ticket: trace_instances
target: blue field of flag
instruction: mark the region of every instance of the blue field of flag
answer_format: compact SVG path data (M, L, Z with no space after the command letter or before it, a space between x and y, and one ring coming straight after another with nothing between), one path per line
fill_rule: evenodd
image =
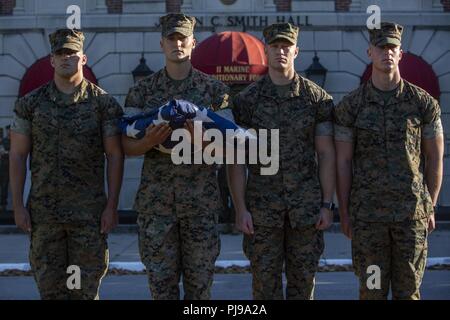
M141 113L130 116L125 116L120 120L119 125L123 134L135 139L140 139L145 136L146 128L152 124L157 125L161 123L168 123L173 130L184 128L185 121L189 119L195 121L201 121L204 129L218 129L222 134L225 139L227 130L234 130L234 136L241 140L256 138L246 130L240 127L230 120L217 114L213 111L201 106L198 106L186 100L177 100L175 99L154 110L146 113ZM169 152L179 141L171 141L170 136L158 149L164 152Z

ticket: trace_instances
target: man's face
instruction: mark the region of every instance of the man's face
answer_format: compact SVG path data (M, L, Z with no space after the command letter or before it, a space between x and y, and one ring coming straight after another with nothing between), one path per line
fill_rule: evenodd
M196 41L192 35L187 37L179 33L174 33L170 35L162 38L160 44L164 54L167 60L172 62L179 63L190 60L192 52L196 45Z
M54 68L56 74L63 78L70 78L79 72L82 72L82 67L87 63L87 58L85 54L81 51L76 51L69 49L64 48L56 51L51 57L51 64Z
M267 54L269 67L270 67L276 70L281 71L293 68L294 64L294 61L298 54L299 48L295 45L286 40L277 40L272 43L265 46L266 56Z
M400 61L402 57L403 52L399 46L391 44L387 44L383 46L378 46L370 45L368 51L368 55L371 60L373 64L373 68L377 69L377 70L385 73L389 73L397 69Z

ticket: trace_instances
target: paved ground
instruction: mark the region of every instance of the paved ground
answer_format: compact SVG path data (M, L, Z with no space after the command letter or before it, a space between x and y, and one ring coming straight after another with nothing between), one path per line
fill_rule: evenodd
M317 274L316 299L358 299L358 281L352 272L321 272ZM146 275L128 275L120 276L110 275L104 278L101 288L101 299L150 299ZM231 299L242 300L251 299L251 275L247 273L240 274L216 274L212 292L212 299ZM27 235L14 233L8 234L0 232L0 265L7 263L28 263L29 239ZM28 276L12 277L0 276L0 300L31 299L38 299L39 297L33 278ZM111 262L140 262L138 251L137 236L134 231L130 233L114 233L109 236L110 258ZM422 299L441 299L450 300L450 271L438 271L426 270L422 289ZM351 252L350 241L339 232L325 232L325 251L322 258L329 259L351 259ZM246 260L241 247L242 235L221 234L221 240L222 246L219 261L238 260ZM434 231L429 237L429 257L450 257L450 230Z
M29 240L29 236L22 234L0 234L0 263L15 263L28 262ZM109 236L108 240L110 251L110 261L140 261L138 250L137 235L132 233L114 233ZM329 259L351 259L351 250L350 241L340 233L330 232L325 232L325 251L322 258ZM242 250L242 235L235 235L221 234L221 253L218 260L245 260ZM429 257L450 257L450 231L434 231L429 238Z
M101 299L110 300L122 299L125 300L146 300L151 298L148 288L146 275L127 275L125 276L107 276L103 281L101 288L100 295ZM318 273L316 281L316 290L315 298L318 300L327 300L331 299L342 300L355 300L358 296L358 285L356 277L350 272L331 272L327 273ZM212 290L212 299L217 300L251 300L251 275L247 273L245 274L216 274ZM39 299L39 295L32 277L0 277L0 300L12 300L21 299L26 300L33 299ZM422 298L426 300L430 299L445 300L450 300L450 271L427 271L425 274L422 289Z

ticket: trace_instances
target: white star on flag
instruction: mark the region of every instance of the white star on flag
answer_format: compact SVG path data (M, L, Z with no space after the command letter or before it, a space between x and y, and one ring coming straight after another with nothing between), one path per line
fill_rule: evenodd
M158 118L154 120L153 119L153 123L155 126L160 124L161 123L165 123L169 122L167 121L162 118L161 111L161 107L158 113Z
M135 130L136 121L135 121L130 125L128 125L126 129L127 133L127 136L130 137L136 138L136 136L140 131L136 129Z

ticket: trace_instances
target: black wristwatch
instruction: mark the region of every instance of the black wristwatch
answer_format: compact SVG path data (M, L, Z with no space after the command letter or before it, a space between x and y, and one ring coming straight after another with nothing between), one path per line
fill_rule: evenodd
M332 212L335 208L335 204L332 202L322 202L321 204L321 208L325 208L331 210Z

